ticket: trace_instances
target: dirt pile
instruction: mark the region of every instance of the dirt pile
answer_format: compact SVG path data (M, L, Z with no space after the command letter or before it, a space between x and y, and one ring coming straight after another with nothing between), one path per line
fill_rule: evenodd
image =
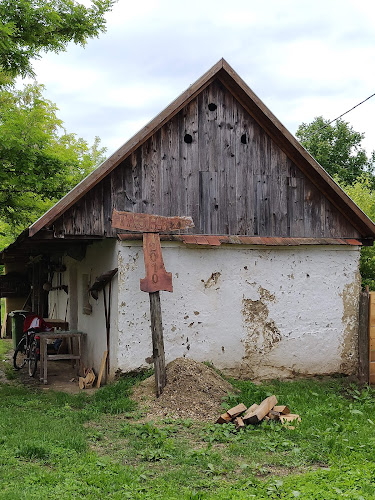
M153 376L145 380L135 388L132 396L141 406L146 408L147 414L147 419L170 417L177 418L189 418L202 421L212 421L218 413L222 413L221 406L222 400L230 393L235 393L236 389L213 370L204 364L185 358L178 358L166 366L167 376L167 385L159 399L155 395L155 380Z

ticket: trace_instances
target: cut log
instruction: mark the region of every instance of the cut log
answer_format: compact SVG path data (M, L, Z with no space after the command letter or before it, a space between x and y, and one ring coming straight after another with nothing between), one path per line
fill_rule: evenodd
M258 409L258 404L254 404L252 405L248 408L246 412L243 416L242 418L245 420L246 418L254 412L257 407Z
M241 417L237 417L234 419L234 423L236 427L236 430L238 430L245 427L245 424L242 418Z
M263 419L277 403L277 399L275 395L273 395L262 401L262 403L253 411L249 413L250 408L243 417L244 422L247 424L256 424L260 423Z
M273 409L268 413L267 417L268 416L270 420L279 420L280 418L280 412L276 411Z
M92 387L96 377L94 372L91 368L86 371L85 377L79 377L79 385L80 389L83 389Z
M296 422L301 422L301 419L299 415L297 414L289 414L285 415L280 415L280 420L283 424L285 423Z
M238 417L240 415L244 412L246 411L246 406L242 403L241 403L236 406L228 410L227 411L227 412L231 417L232 418Z
M275 411L285 415L290 413L289 407L281 405L280 406L276 406L272 409Z
M232 419L232 418L227 412L223 414L217 419L216 423L220 424L229 423Z

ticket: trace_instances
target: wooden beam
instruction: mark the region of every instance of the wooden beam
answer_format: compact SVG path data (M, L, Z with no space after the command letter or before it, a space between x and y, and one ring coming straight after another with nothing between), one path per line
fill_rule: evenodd
M358 354L359 358L358 369L358 378L361 383L369 383L369 365L370 359L369 336L369 303L370 297L368 291L361 291L359 299L359 319L358 342Z
M150 302L151 324L153 348L153 359L155 372L156 394L158 398L161 395L167 382L165 366L165 358L163 336L162 315L161 310L159 290L158 292L149 293Z

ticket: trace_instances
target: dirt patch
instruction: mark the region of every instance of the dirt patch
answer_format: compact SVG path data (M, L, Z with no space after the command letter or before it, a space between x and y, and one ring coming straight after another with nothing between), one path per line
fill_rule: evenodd
M167 365L167 385L159 399L154 395L155 383L154 376L150 377L137 386L133 393L132 398L147 408L147 420L166 417L181 418L188 418L201 421L213 421L222 411L221 406L223 399L230 393L235 393L236 389L213 370L204 364L185 358L178 358Z

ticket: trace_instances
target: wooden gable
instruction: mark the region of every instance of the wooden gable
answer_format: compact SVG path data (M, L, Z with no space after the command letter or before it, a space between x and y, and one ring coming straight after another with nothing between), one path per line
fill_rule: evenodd
M112 209L167 215L188 215L193 217L196 227L193 233L202 234L240 235L267 237L322 238L357 238L366 244L372 244L375 237L375 225L355 204L285 128L226 62L222 59L204 75L29 228L27 236L31 237L60 239L68 236L71 242L78 238L115 237L117 232L111 228Z
M167 216L180 215L192 215L195 224L194 233L205 234L294 237L336 237L347 238L360 237L360 233L338 210L282 150L219 80L215 80L200 93L100 182L53 223L56 235L98 235L115 236L117 232L111 228L112 209L158 214Z

